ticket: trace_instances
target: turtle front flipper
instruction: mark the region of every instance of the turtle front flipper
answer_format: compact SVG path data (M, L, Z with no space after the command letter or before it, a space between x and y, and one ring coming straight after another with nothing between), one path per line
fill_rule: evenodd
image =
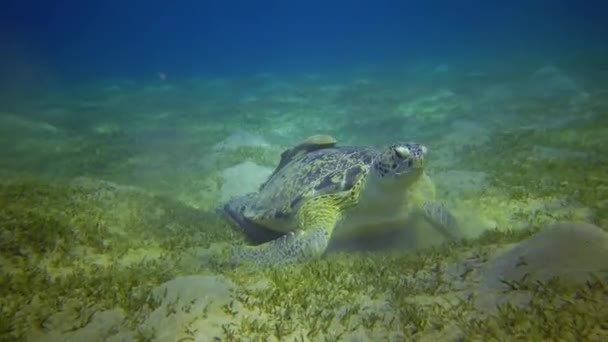
M333 205L330 200L323 197L318 197L302 205L298 213L299 230L287 234L277 239L258 246L240 246L233 250L233 261L237 264L245 264L252 263L260 266L283 265L296 263L321 257L327 248L332 234L339 217L339 209Z
M426 202L423 206L424 214L424 218L448 240L452 240L460 238L461 236L456 220L450 212L443 204L434 202Z
M254 203L255 199L256 193L250 193L243 196L231 199L219 210L231 220L239 227L249 241L255 244L264 243L278 238L285 234L273 231L252 222L244 214L245 209Z

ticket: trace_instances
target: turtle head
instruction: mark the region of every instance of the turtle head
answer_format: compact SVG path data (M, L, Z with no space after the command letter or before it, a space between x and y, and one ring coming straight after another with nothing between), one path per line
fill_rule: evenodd
M392 178L415 177L421 175L424 165L424 159L428 149L422 145L414 143L396 143L389 146L382 151L379 157L374 161L373 166L374 173L381 178Z

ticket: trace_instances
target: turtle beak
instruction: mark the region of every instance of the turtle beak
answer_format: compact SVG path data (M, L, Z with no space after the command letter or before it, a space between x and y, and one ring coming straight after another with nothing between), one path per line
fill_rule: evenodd
M395 148L395 152L399 157L404 158L404 159L409 157L411 154L410 149L404 146L399 146Z

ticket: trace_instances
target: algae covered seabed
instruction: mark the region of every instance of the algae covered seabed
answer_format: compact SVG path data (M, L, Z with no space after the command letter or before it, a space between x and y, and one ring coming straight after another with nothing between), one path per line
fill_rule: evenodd
M269 73L237 78L139 81L115 80L45 90L30 96L6 96L0 111L0 335L3 340L61 341L376 341L503 340L507 339L608 340L608 137L608 69L591 56L577 56L554 63L533 62L517 65L415 64L385 72L369 67L338 75L314 74L281 75ZM435 182L437 198L452 210L467 238L447 243L429 233L398 241L389 250L339 250L328 253L323 259L286 267L261 269L220 268L204 256L225 246L246 243L243 236L214 210L227 198L255 189L275 167L281 151L308 136L320 133L335 135L340 144L385 144L397 140L416 141L429 146L427 173Z

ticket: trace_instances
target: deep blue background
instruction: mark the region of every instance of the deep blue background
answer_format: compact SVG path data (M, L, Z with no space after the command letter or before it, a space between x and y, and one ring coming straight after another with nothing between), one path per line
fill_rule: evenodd
M424 58L448 60L452 57L499 56L505 52L522 51L566 51L587 46L601 45L608 41L606 1L534 1L408 1L404 0L344 1L325 0L279 1L169 1L90 0L70 1L11 1L2 1L0 13L0 67L3 77L34 79L42 74L64 79L101 78L150 78L162 71L174 77L207 76L225 76L270 71L325 71L367 63L386 65Z

